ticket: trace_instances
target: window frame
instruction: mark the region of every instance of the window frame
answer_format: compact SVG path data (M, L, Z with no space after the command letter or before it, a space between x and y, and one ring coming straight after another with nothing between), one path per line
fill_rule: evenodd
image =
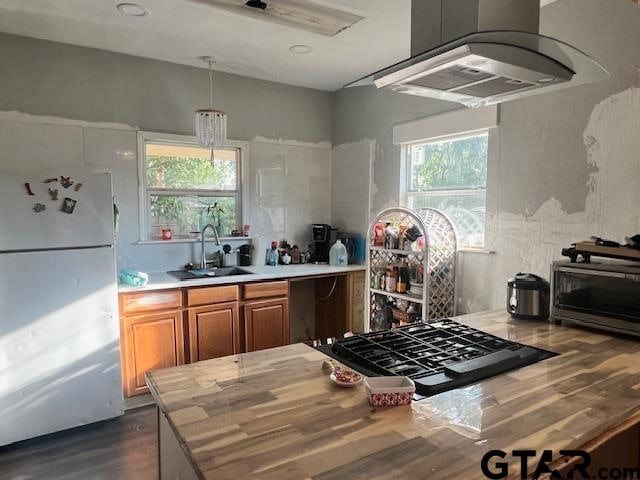
M145 243L168 242L151 237L149 229L150 225L150 195L179 196L187 196L191 195L214 198L236 196L236 217L238 221L238 228L241 228L248 218L247 205L248 205L246 188L247 182L249 147L248 142L228 140L223 148L230 148L238 150L237 179L236 190L155 188L147 186L146 181L147 174L146 149L147 143L172 145L181 145L202 148L198 144L195 136L144 131L139 131L137 135L138 165L139 243ZM197 240L184 238L170 240L176 242L194 242Z
M448 196L472 196L484 192L485 198L484 236L482 245L458 245L458 250L484 251L487 244L487 225L486 212L488 200L487 197L487 189L489 181L489 166L491 142L491 133L494 127L488 127L470 131L462 132L454 134L423 139L418 141L402 144L401 157L401 198L403 206L410 207L410 198ZM411 150L414 146L454 141L478 136L487 135L487 146L486 165L487 173L484 187L452 188L437 188L426 191L416 191L411 189ZM457 236L459 237L457 225L453 224Z

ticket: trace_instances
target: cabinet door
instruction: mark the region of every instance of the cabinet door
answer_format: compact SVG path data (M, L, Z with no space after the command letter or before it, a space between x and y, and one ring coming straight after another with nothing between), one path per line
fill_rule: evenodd
M254 351L286 345L290 343L288 299L286 298L272 300L248 302L244 304L244 314L246 345L247 352Z
M184 342L181 310L124 318L126 337L123 344L126 367L125 394L131 396L148 392L144 376L146 371L176 366L184 363Z
M241 343L240 334L239 305L238 301L189 309L189 340L190 362L194 362L224 356L240 353Z

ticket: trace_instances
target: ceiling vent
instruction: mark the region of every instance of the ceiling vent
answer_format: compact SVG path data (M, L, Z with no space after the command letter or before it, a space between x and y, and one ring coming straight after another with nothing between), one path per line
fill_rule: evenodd
M244 4L249 7L261 9L263 10L267 8L267 4L264 2L260 0L249 0Z
M269 0L265 2L258 0L191 0L196 2L225 10L234 13L313 33L329 36L334 36L363 19L363 17L347 12L325 6L306 0Z
M608 78L609 74L601 65L571 45L538 33L540 4L539 0L514 1L510 0L412 0L411 58L352 83L346 86L372 85L402 93L457 102L470 107L489 105Z

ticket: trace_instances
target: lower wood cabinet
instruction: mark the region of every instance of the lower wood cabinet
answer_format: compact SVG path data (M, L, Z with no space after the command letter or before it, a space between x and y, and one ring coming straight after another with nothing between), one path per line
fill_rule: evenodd
M286 345L290 343L287 281L251 283L242 286L242 294L239 285L229 285L165 290L161 291L121 293L120 298L121 328L121 348L123 368L123 388L126 398L149 392L143 375L148 371L250 351Z
M122 342L124 366L123 385L126 397L148 392L144 377L145 371L177 366L185 363L183 343L184 345L182 311L171 311L167 312L128 317L123 318L122 325L124 332L124 337Z
M193 308L188 309L188 329L190 362L193 362L240 353L241 349L241 338L238 301Z
M277 298L279 299L246 302L243 307L246 350L248 352L286 345L290 343L290 338L288 304L288 298Z

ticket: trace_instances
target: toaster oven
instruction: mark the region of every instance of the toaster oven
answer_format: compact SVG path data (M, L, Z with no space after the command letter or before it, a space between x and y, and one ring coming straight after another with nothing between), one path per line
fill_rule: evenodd
M568 261L557 261L552 264L552 305L551 320L558 322L592 327L610 331L640 336L640 265L627 263L572 263Z

